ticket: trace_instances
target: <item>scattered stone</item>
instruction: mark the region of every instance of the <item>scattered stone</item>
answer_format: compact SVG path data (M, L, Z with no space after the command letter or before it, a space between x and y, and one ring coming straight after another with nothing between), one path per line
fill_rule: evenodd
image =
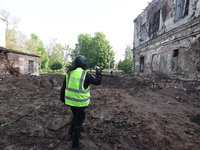
M61 89L61 87L54 87L54 89L60 91Z
M114 150L118 150L118 148L117 144L114 144L113 148Z
M8 146L3 149L4 150L14 150L15 149L13 145L9 146Z
M112 121L112 117L108 117L104 119L104 122L108 123Z
M104 138L106 135L107 134L103 131L100 135L100 138L103 139L104 139Z
M132 139L134 139L138 137L136 135L132 135Z
M175 99L179 102L181 102L181 98L177 96Z
M194 88L199 91L200 91L200 86Z
M55 146L52 142L49 146L49 148L54 148Z

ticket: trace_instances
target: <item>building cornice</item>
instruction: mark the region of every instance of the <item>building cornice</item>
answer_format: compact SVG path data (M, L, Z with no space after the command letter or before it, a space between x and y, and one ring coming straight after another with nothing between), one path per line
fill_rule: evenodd
M181 40L195 35L198 34L200 34L200 30L196 31L184 36L180 37L175 37L171 39L169 39L169 37L188 29L189 28L191 28L195 26L200 26L200 17L183 25L173 29L158 36L157 37L150 40L138 46L133 48L133 51L138 51L148 46L150 46L156 43L156 42L163 41L165 42L159 43L161 44L157 46L163 45L167 45L170 44L175 41ZM170 40L167 40L168 39Z

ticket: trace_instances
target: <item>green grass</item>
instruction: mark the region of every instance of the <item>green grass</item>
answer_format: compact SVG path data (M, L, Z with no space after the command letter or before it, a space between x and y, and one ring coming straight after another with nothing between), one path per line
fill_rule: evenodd
M66 71L62 69L56 70L47 69L43 69L39 71L39 74L43 75L48 74L54 74L65 75L66 73Z
M61 69L57 70L45 69L43 69L39 71L39 74L43 75L48 74L54 74L65 75L66 74L66 70ZM114 70L113 74L116 75L123 75L128 73L124 73L123 70ZM110 74L110 71L106 70L102 70L104 71L101 73ZM95 70L91 70L92 71L90 72L90 70L87 70L88 72L92 73L95 73Z
M124 73L123 70L114 70L113 74L116 75L124 75L128 73ZM110 74L110 71L106 70L103 70L102 73L106 74ZM91 73L95 73L94 69L93 71L92 69ZM90 72L89 69L88 71Z

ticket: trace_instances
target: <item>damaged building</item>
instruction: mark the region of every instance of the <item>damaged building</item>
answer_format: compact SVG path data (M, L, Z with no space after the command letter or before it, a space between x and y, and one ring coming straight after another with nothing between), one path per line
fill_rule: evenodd
M192 79L200 80L200 0L153 0L145 9L134 21L134 30L133 53L133 66L132 68L133 74L140 74L163 73L171 78Z
M18 74L25 74L38 73L39 56L31 54L29 54L14 50L5 48L5 47L0 46L0 75L6 75L10 74L14 76L18 76Z
M38 66L40 57L36 55L26 53L10 49L6 48L5 45L5 37L6 21L0 18L0 75L1 77L9 75L18 76L18 74L25 74L38 73Z

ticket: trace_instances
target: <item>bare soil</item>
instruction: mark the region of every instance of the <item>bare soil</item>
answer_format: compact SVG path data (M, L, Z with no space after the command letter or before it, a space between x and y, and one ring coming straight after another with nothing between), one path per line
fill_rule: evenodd
M184 81L176 79L172 80L162 75L142 76L115 76L113 77L104 76L101 86L91 86L91 100L83 127L83 131L80 139L85 143L83 150L200 150L200 94L200 81ZM64 105L60 100L60 90L64 77L60 75L45 75L37 76L21 75L18 77L11 77L0 79L0 149L7 150L70 150L71 146L71 142L66 141L66 137L72 115L69 107Z

